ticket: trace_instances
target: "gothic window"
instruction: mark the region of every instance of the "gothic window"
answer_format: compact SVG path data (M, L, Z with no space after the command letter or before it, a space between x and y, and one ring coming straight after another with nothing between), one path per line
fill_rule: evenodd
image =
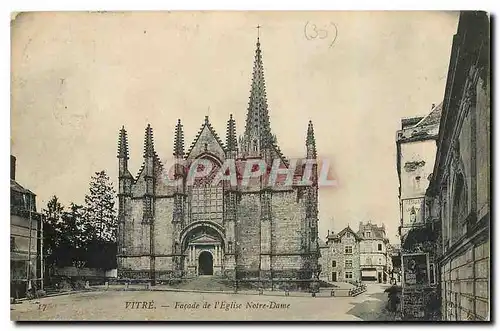
M253 151L256 152L257 152L258 148L258 144L256 138L253 142Z
M452 215L452 236L454 240L455 240L461 236L461 230L460 226L465 219L467 208L466 193L466 189L463 174L458 174L455 180L454 191Z
M223 191L222 182L219 182L217 186L212 185L213 180L220 168L215 162L209 160L213 164L212 171L209 175L195 179L191 192L190 200L191 202L191 216L193 221L204 220L221 220L223 211Z

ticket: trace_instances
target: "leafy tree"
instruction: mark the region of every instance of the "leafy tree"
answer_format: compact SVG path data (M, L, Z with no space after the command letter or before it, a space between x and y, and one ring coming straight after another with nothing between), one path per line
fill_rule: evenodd
M84 229L92 241L105 242L116 242L117 222L117 218L115 206L115 191L111 182L105 171L96 172L91 178L89 189L89 193L85 197L85 219L86 223Z

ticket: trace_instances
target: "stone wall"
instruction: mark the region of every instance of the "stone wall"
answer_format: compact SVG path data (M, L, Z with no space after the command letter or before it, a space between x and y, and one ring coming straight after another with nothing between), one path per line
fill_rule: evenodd
M259 194L242 194L240 202L237 207L237 258L237 268L240 270L253 270L258 272L260 261L260 199Z
M466 251L450 260L445 264L441 266L442 313L443 319L452 321L465 320L489 320L489 268L490 262L489 257L490 255L489 240L476 246L469 246Z
M173 198L161 198L155 200L155 217L154 232L155 236L154 240L155 246L155 254L165 255L172 254L174 240L179 240L178 238L174 238L174 230L172 222L173 208ZM179 245L180 248L180 242Z
M288 253L286 254L296 253L300 253L302 248L304 229L303 230L305 216L303 204L297 202L297 193L294 191L288 191L286 192L273 193L271 205L272 219L273 243L273 253L276 254Z

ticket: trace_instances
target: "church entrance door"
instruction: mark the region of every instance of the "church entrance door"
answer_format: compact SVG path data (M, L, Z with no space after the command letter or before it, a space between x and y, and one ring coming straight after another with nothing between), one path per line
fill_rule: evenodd
M203 251L199 256L199 260L198 271L199 275L213 275L213 257L211 253L207 251Z

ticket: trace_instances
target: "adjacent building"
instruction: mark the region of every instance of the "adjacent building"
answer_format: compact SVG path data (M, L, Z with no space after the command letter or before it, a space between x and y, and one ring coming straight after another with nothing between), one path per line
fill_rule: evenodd
M427 193L430 213L442 232L442 237L435 242L442 252L438 262L438 270L441 299L441 309L442 319L451 321L466 320L490 320L490 211L491 205L490 184L491 180L490 125L490 23L488 15L483 12L461 12L457 32L454 36L439 132L437 139L437 153Z
M329 282L356 282L360 280L360 244L361 238L348 226L338 233L329 232L327 238L324 248L321 248L322 252L322 279Z
M321 280L328 282L355 282L359 281L385 283L389 281L392 276L393 267L391 255L392 249L386 234L384 225L379 226L368 221L367 223L360 222L358 232L354 231L349 225L338 233L329 231L325 242L320 241L320 258L321 272L320 276Z
M16 157L11 155L10 201L10 213L11 217L10 228L10 252L11 288L11 297L16 298L20 298L25 297L28 289L43 288L43 260L41 256L42 248L42 234L43 228L41 215L36 210L36 195L28 189L20 185L16 180Z
M361 280L364 281L383 283L387 282L388 278L388 266L389 260L387 257L387 246L389 242L386 234L384 225L379 226L368 221L367 223L360 222L357 235L360 239L360 264Z
M280 149L270 124L260 40L257 40L250 96L244 132L238 140L235 121L229 115L225 143L218 137L207 116L189 149L185 153L183 127L179 119L175 130L173 155L177 165L169 169L168 164L163 164L154 148L152 127L148 125L145 131L143 164L137 176L133 177L128 168L129 157L127 135L124 128L120 131L118 148L119 182L118 277L155 281L194 277L201 275L217 275L240 282L258 283L266 288L285 280L292 287L308 288L317 275L319 251L317 224L318 207L316 166L314 166L310 183L300 182L304 168L299 165L292 184L269 185L263 178L253 178L249 185L244 185L240 178L248 164L255 164L251 171L257 171L262 160L270 168L276 160L281 171L294 171ZM316 148L313 126L309 121L305 142L305 159L316 160ZM224 180L217 183L214 179L227 162L235 165L236 182ZM190 182L188 169L203 172L206 166L212 169L209 174ZM178 184L172 185L172 179Z
M425 194L433 172L436 153L436 140L438 136L443 103L437 105L433 103L427 116L408 118L401 120L401 129L397 131L396 141L397 153L397 169L399 181L400 221L399 233L401 244L402 305L402 312L405 319L423 319L436 318L434 306L438 300L436 274L436 264L439 253L436 243L440 235L440 226L429 216L431 211L426 201Z

